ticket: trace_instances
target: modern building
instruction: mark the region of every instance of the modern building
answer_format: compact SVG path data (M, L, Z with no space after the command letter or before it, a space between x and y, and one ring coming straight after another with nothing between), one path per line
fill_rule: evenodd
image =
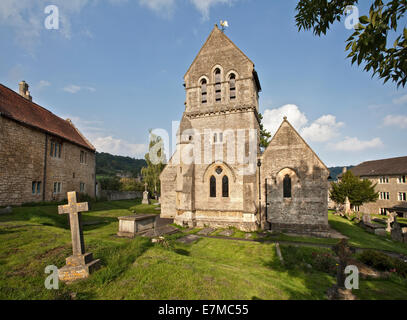
M28 88L28 84L22 81L19 86L19 94L1 84L0 85L0 206L13 205L45 201L62 200L66 198L66 192L75 191L95 197L95 149L92 145L79 131L69 119L65 120L33 102Z
M358 208L353 208L357 211L365 213L378 214L386 215L390 208L394 212L398 212L400 216L406 216L407 212L407 156L387 159L364 162L349 170L354 174L362 179L370 179L376 186L376 191L379 192L379 198L376 202L368 203Z

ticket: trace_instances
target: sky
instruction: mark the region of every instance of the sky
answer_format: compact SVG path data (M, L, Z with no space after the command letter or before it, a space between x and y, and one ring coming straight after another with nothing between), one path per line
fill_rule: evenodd
M260 95L260 110L263 114L265 127L274 134L285 115L327 166L353 165L366 161L407 155L407 90L389 82L385 84L346 59L345 42L353 30L347 29L344 22L335 23L326 36L316 37L310 32L298 31L294 20L296 0L19 0L0 0L0 83L18 92L18 81L25 80L29 85L34 101L63 118L70 118L100 152L142 158L148 149L149 129L163 128L171 134L172 122L180 120L184 111L185 92L183 85L183 76L216 23L226 19L230 25L225 34L255 63L263 89ZM49 29L50 24L56 28L55 21L50 19L51 11L44 10L50 5L57 6L59 15L58 29ZM359 6L360 16L368 12L368 6Z

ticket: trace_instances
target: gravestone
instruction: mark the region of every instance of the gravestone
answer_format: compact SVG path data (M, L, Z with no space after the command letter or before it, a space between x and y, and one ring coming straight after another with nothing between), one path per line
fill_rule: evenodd
M391 238L395 241L400 242L404 242L404 238L402 230L400 225L397 220L397 217L394 217L394 221L392 224L391 234Z
M11 214L13 210L12 207L5 207L7 208L0 209L0 214L5 214L3 215Z
M63 268L59 269L59 279L64 282L72 282L77 280L86 278L95 270L100 267L100 259L94 260L92 253L86 253L81 219L81 212L85 212L88 211L88 203L77 203L76 192L68 192L68 205L63 205L58 207L58 212L60 215L65 214L69 214L69 219L71 232L73 255L67 258L66 259L66 264Z
M396 215L394 212L392 212L388 214L387 222L387 226L386 231L390 233L391 233L392 227L392 223L394 222Z
M145 184L145 191L143 193L143 197L142 204L144 204L149 205L150 203L149 196L149 192L147 190L147 186L148 186L146 182Z
M362 219L364 224L367 225L372 224L371 215L367 213L364 213Z
M345 214L348 215L352 214L351 205L351 204L348 197L346 197L345 204Z
M157 215L151 214L142 214L140 215L119 217L119 231L117 235L121 237L133 238L138 235L142 235L151 230L156 229L156 223Z

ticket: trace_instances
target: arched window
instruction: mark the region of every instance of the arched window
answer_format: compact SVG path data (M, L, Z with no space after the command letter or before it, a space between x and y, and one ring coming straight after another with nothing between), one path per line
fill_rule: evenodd
M213 176L211 176L210 181L210 197L212 198L216 198L216 178Z
M218 67L215 71L215 100L218 102L222 101L221 100L221 71Z
M292 190L291 179L289 175L288 174L284 177L283 184L283 190L284 198L291 198L292 196Z
M229 81L230 96L230 100L234 100L236 97L236 78L235 74L232 73L230 76Z
M207 83L206 79L202 79L201 84L201 101L204 105L205 104L207 103Z
M225 175L222 179L222 195L224 198L228 198L229 196L229 180L227 176Z

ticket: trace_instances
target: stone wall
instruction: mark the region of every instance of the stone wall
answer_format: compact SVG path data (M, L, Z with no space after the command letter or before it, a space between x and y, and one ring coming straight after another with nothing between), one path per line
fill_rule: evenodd
M107 198L108 201L127 200L141 199L143 197L143 193L141 192L128 192L114 191L102 190L100 194L102 198Z
M67 191L75 191L80 192L80 183L86 184L83 192L95 198L95 153L64 140L48 135L43 132L21 124L0 115L0 206L11 205L20 205L24 203L57 200L65 200ZM61 158L54 158L50 156L50 149L51 139L62 143ZM32 181L41 182L41 190L39 194L32 194ZM56 195L53 191L55 182L61 182L61 192ZM80 151L86 151L86 164L80 164ZM46 177L45 184L45 194L44 191L44 173Z
M328 187L327 180L330 172L288 122L285 120L262 157L262 190L266 188L265 182L267 178L267 197L268 207L267 218L270 223L273 230L289 230L297 232L322 231L328 229ZM286 174L291 178L292 186L292 194L290 198L284 198L283 189L283 181ZM265 204L265 198L263 198L263 207Z

